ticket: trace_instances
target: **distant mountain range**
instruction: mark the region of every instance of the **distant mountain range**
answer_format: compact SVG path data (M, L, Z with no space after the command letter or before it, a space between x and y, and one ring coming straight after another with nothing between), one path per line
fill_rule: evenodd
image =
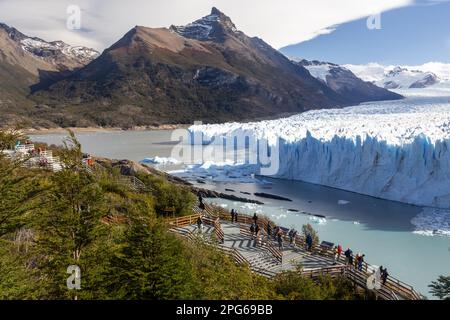
M450 84L450 64L434 63L430 63L420 66L386 66L374 63L364 65L345 65L345 67L353 71L357 76L378 86L388 89L416 89L429 87L439 85L441 86Z
M280 116L320 108L340 107L371 100L399 99L401 96L361 80L347 70L334 65L325 81L311 74L304 62L293 62L259 38L247 36L236 28L231 19L214 7L210 14L186 26L172 26L168 28L149 28L137 26L100 55L94 50L81 47L72 47L62 42L47 42L41 39L28 37L5 25L0 26L0 125L21 119L29 121L31 126L114 126L127 127L175 123L191 123L196 120L208 122L241 121Z
M356 104L370 100L370 101L387 100L379 97L386 97L386 90L375 85L373 83L364 81L356 76L353 72L346 68L333 63L314 60L314 61L303 60L296 62L307 69L310 73L313 76L324 83L330 88L338 94L347 97L351 103ZM397 98L393 96L392 99Z

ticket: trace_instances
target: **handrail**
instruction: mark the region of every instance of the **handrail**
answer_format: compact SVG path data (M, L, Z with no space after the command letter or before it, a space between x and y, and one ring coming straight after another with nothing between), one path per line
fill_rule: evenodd
M260 239L261 247L265 249L271 253L274 258L280 263L282 263L283 255L281 251L277 248L270 242ZM247 230L243 227L243 224L240 224L240 233L248 236L252 236L251 232Z
M164 223L165 222L168 226L169 225L177 227L182 227L190 225L195 224L197 220L201 215L202 214L195 214L193 215L180 217L165 219Z

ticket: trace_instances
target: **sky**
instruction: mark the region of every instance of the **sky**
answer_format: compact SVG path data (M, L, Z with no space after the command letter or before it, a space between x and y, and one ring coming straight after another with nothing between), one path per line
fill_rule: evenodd
M47 41L62 40L73 45L82 45L102 50L111 45L119 39L129 30L136 25L152 27L167 27L172 24L184 25L210 13L211 7L215 6L232 18L238 28L250 36L258 36L277 49L292 44L311 39L320 34L325 34L335 29L330 27L360 18L372 14L411 5L414 0L222 0L59 0L0 0L0 21L16 28L28 35L40 37ZM81 10L81 29L75 31L67 28L67 9L69 5L78 5Z
M116 42L128 31L136 25L151 27L168 27L172 24L184 25L208 14L214 5L230 17L239 29L250 36L258 36L288 56L329 61L341 64L359 64L373 62L388 64L420 64L431 61L450 62L450 0L126 0L0 0L0 21L16 28L28 35L40 37L47 41L62 40L70 44L87 46L101 51ZM67 26L67 21L70 16L67 12L69 5L77 5L81 11L80 30L70 30ZM367 26L367 16L380 14L381 29L369 30Z
M429 62L443 62L450 63L450 1L420 1L414 5L386 12L380 15L380 29L369 29L365 18L343 24L335 27L335 31L296 45L280 49L286 56L333 62L340 64L364 64L375 62L385 65L419 65Z

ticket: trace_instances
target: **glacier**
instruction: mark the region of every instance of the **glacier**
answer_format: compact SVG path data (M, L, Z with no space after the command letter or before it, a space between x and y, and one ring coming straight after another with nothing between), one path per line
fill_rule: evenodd
M272 177L296 180L328 186L375 197L429 207L450 208L450 88L435 87L424 89L397 91L407 97L402 100L367 103L341 109L315 110L281 119L246 123L232 123L216 125L195 125L188 128L193 133L202 133L206 141L231 136L250 136L259 140L266 140L272 145L279 143L280 162L278 172Z

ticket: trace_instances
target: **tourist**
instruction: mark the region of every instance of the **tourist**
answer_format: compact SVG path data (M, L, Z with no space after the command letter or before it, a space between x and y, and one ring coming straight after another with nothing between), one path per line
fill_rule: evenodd
M198 196L198 200L201 205L203 202L203 198L201 193L199 191Z
M386 268L382 271L381 276L381 277L383 285L385 285L388 278L389 274L387 270L387 268Z
M341 245L339 244L337 247L337 261L339 261L341 257L342 252L343 250Z
M354 260L354 265L355 269L358 269L358 266L360 254L358 253L357 253Z
M346 258L346 263L347 265L351 264L352 251L349 247L344 253L344 255Z
M310 233L308 233L306 237L306 249L307 251L311 251L312 249L313 239Z
M354 265L354 257L352 252L351 251L349 258L349 262L348 264L353 267Z
M197 222L198 232L201 233L202 231L203 221L201 216L199 216L197 220Z
M258 218L256 213L254 213L254 215L252 219L256 225Z
M256 225L255 223L255 245L256 247L259 241L260 229L260 228L257 223Z
M280 227L279 226L275 226L273 234L274 239L277 239L278 234L280 230Z
M294 244L294 240L296 235L296 230L292 227L289 231L288 235L289 237L289 245L291 248Z
M231 221L233 224L234 221L235 211L233 208L231 211Z
M292 247L296 248L295 247L295 240L297 236L297 231L294 229L292 233Z
M235 209L234 213L234 217L236 224L238 221L238 213Z
M362 254L359 258L358 265L358 269L359 271L363 271L363 266L365 254Z
M283 234L280 228L277 234L277 240L279 247L280 250L283 250Z
M255 225L255 223L252 223L250 226L250 230L252 238L253 240L254 236L256 230Z
M272 228L270 224L270 222L268 222L267 225L267 240L269 241L271 239L272 235Z

